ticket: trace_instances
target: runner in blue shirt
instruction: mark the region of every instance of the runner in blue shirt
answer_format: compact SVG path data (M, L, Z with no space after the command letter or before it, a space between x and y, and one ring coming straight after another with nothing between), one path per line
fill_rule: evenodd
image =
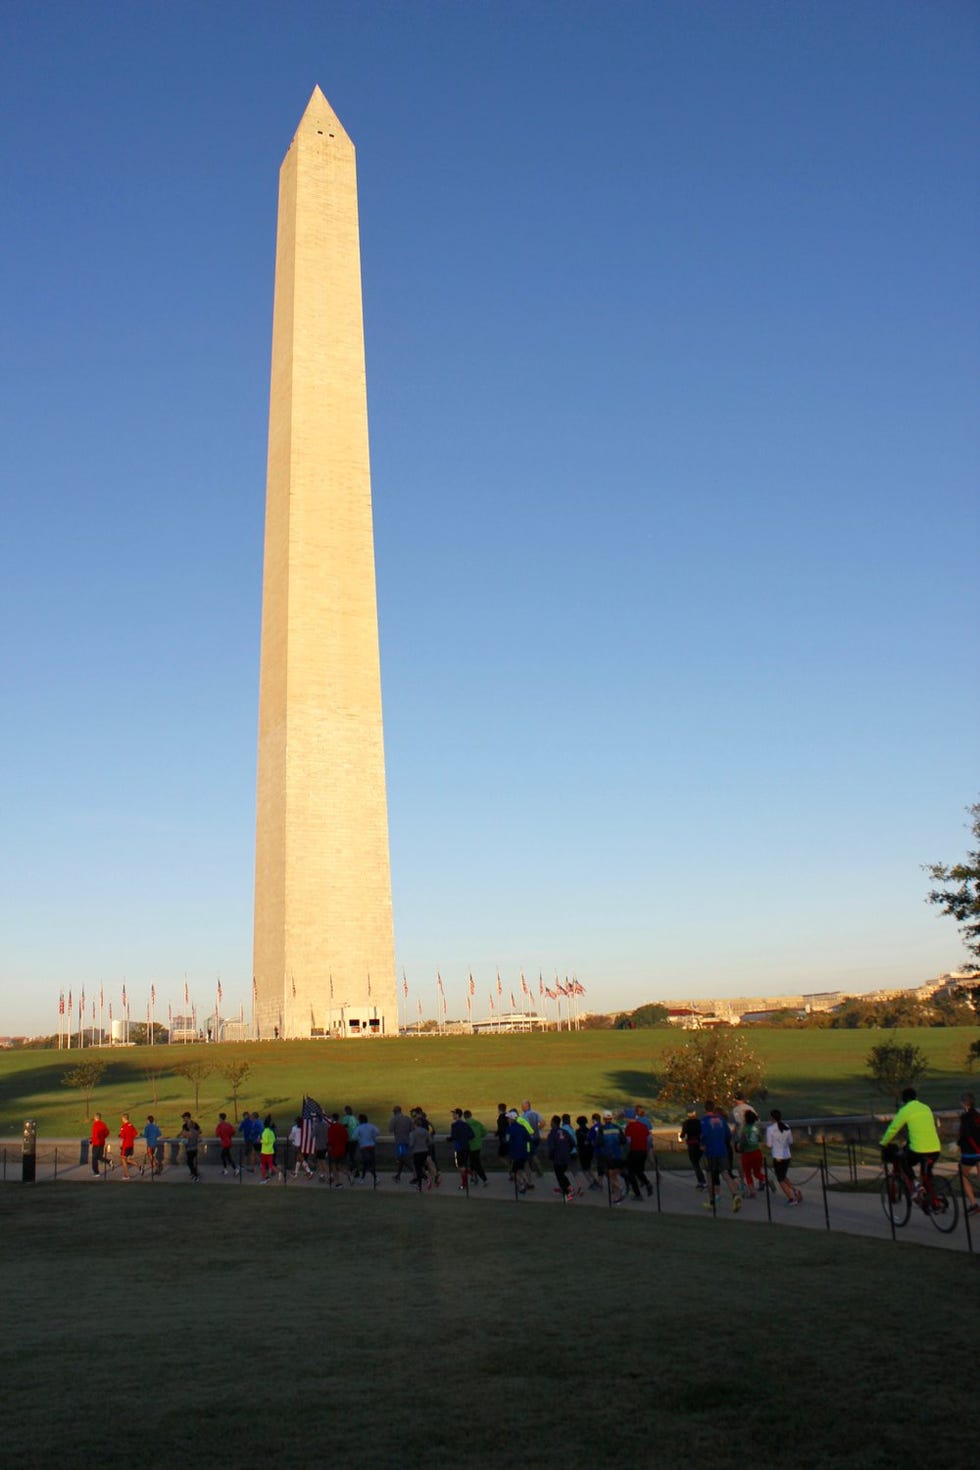
M701 1121L700 1135L703 1152L702 1162L708 1174L709 1182L709 1198L704 1203L704 1208L712 1211L720 1183L720 1178L724 1176L731 1192L733 1213L740 1210L742 1201L731 1166L732 1132L727 1120L711 1099L704 1104L705 1114Z
M145 1149L144 1158L139 1167L139 1173L142 1177L147 1166L152 1173L159 1174L162 1170L162 1160L157 1155L157 1148L162 1131L160 1127L155 1121L153 1115L148 1115L143 1132L145 1143Z

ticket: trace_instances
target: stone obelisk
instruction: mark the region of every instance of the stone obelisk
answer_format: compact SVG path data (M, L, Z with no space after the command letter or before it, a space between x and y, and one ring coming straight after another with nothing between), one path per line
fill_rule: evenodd
M393 934L363 336L355 149L321 91L316 87L280 170L271 374L260 676L254 929L254 1025L260 1039L328 1034L397 1034L398 1014Z

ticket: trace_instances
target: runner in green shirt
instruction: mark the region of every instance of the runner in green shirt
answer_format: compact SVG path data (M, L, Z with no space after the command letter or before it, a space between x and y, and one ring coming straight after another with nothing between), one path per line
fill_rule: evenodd
M481 1151L483 1140L487 1132L486 1127L472 1116L469 1109L463 1111L463 1119L469 1126L473 1135L469 1149L469 1160L468 1165L470 1172L482 1181L483 1185L487 1187L489 1183L482 1161Z

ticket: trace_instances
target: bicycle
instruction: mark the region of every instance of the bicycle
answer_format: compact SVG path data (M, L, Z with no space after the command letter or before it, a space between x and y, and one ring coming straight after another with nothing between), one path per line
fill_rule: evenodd
M925 1164L923 1170L923 1182L919 1185L908 1166L903 1152L890 1145L882 1150L882 1159L886 1172L881 1185L880 1198L884 1215L899 1229L907 1224L914 1203L941 1233L950 1233L957 1227L959 1209L957 1197L949 1181L934 1174L931 1161Z

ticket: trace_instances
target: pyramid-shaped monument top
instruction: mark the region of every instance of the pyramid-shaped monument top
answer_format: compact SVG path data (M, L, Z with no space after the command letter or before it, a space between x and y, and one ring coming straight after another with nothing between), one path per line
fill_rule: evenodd
M333 110L318 84L314 89L295 135L297 138L312 133L322 133L328 136L335 136L349 142L351 141L338 117Z

